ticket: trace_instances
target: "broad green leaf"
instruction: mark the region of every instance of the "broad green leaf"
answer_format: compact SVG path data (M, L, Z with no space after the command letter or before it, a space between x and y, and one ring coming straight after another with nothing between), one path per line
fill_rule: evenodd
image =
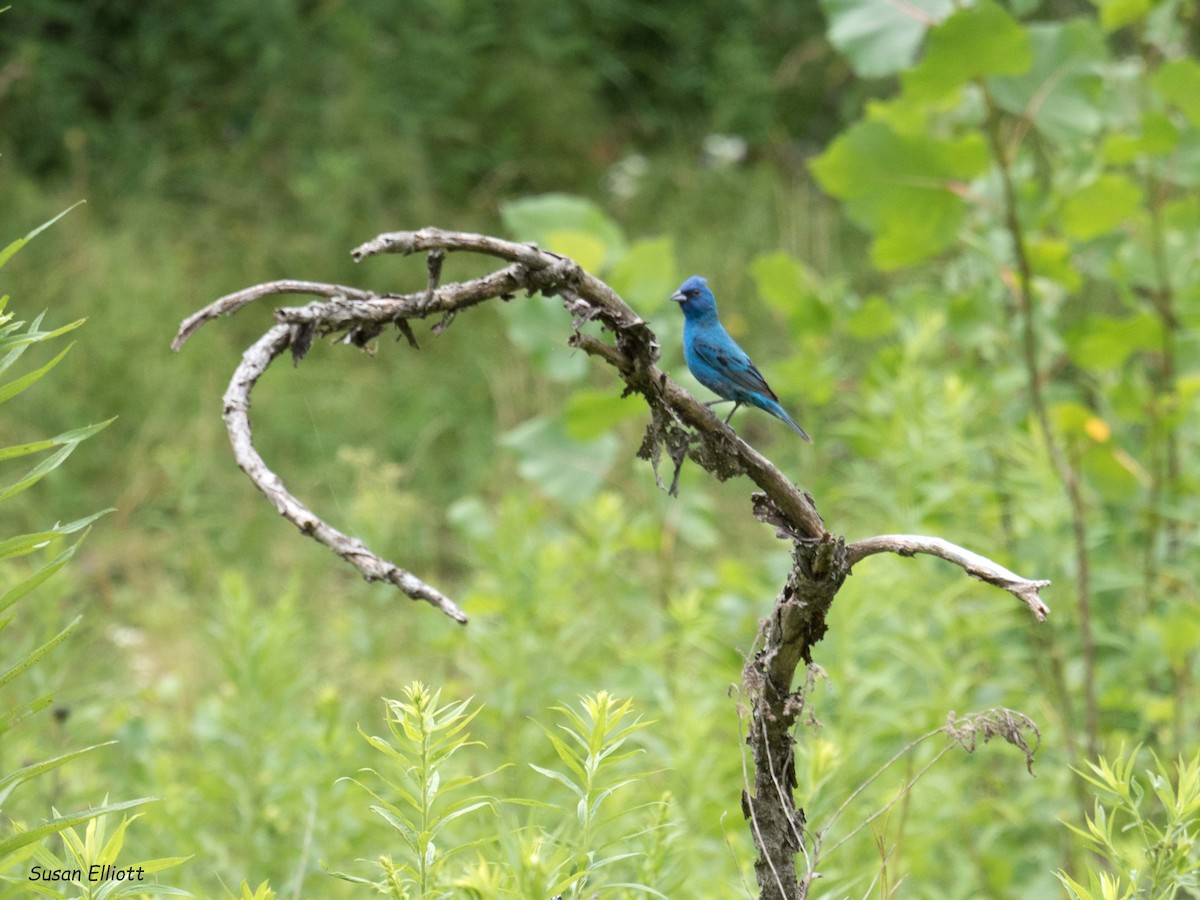
M1089 484L1093 484L1103 497L1110 502L1128 502L1146 487L1138 480L1138 474L1131 470L1127 456L1110 445L1090 442L1082 456L1082 467ZM1090 422L1085 424L1085 435L1089 426Z
M1114 230L1138 211L1142 203L1142 189L1127 176L1116 174L1102 174L1089 184L1077 190L1066 199L1061 216L1062 227L1067 235L1082 240L1094 238Z
M885 0L820 0L828 22L827 36L834 47L845 57L857 75L868 78L891 75L908 68L912 63L928 29L949 14L954 7L951 0L912 0L903 4Z
M561 255L569 257L589 272L598 272L604 265L607 249L601 238L585 231L569 229L555 229L546 232L544 236L544 246Z
M809 286L812 280L804 265L794 257L781 250L772 253L760 254L751 262L750 271L759 293L771 308L780 312L788 312L801 294L810 292Z
M1076 328L1067 334L1067 353L1075 364L1085 369L1102 372L1117 371L1134 352L1159 350L1162 345L1162 324L1154 315L1148 312L1128 317L1116 317L1099 314L1090 315Z
M1200 63L1191 58L1183 58L1164 63L1151 75L1151 83L1158 92L1185 115L1193 125L1200 126Z
M941 140L929 135L900 135L880 120L857 123L839 136L811 167L824 190L844 201L849 216L876 236L871 251L873 263L886 270L916 263L948 248L956 238L963 217L964 201L958 191L963 182L984 172L988 165L988 151L983 137L975 132L956 140Z
M902 80L906 92L927 100L935 100L973 80L994 75L1018 75L1028 70L1033 61L1029 37L1018 22L1001 7L990 0L982 0L976 5L959 9L931 30L925 55L918 65L904 74Z
M513 451L517 458L519 474L547 495L568 504L578 504L591 498L603 485L616 458L619 442L615 435L607 434L587 442L574 441L567 435L560 422L538 416L511 430L500 438L500 443Z
M620 392L611 390L581 390L573 393L567 404L564 417L566 433L574 440L587 441L612 432L622 421L646 416L645 405L633 397L622 398Z
M1165 156L1173 154L1179 145L1181 135L1179 130L1167 115L1156 113L1147 113L1142 117L1140 131L1136 133L1124 132L1113 132L1106 135L1101 147L1101 152L1106 162L1115 165L1128 165L1143 156Z
M1038 236L1030 239L1027 245L1027 252L1031 268L1035 275L1050 279L1063 285L1072 291L1076 290L1082 285L1082 278L1070 259L1071 247L1067 241L1059 239Z
M883 297L876 295L868 298L859 309L855 310L845 321L846 330L852 336L861 340L872 340L892 333L896 328L897 322L895 314L889 304Z
M577 380L589 371L586 354L568 347L566 341L570 331L570 317L559 298L534 295L513 300L504 311L504 322L508 338L526 352L537 369L552 380L566 382Z
M1051 141L1069 143L1097 133L1105 124L1104 82L1101 74L1103 65L1109 60L1103 32L1091 19L1078 18L1062 22L1032 24L1024 28L1030 39L1034 65L1022 74L989 78L988 86L997 105L1011 113L1031 121L1036 129Z
M558 193L551 193L514 201L503 205L501 209L501 220L517 240L536 242L544 249L570 256L567 246L556 244L556 240L575 247L576 252L596 253L598 257L593 263L593 271L599 271L616 263L625 252L625 241L619 226L596 204L584 198ZM587 236L593 243L585 245L579 235ZM580 258L575 260L590 269Z
M778 312L783 313L794 326L808 330L827 332L832 322L832 313L817 291L817 279L803 263L785 252L779 251L760 255L751 262L750 271L758 291L769 307Z
M1143 18L1152 6L1151 0L1093 0L1099 11L1101 24L1106 31L1114 31L1133 23Z
M676 262L674 240L669 235L635 241L612 269L607 280L612 287L643 316L649 317L669 302L669 298L681 280Z

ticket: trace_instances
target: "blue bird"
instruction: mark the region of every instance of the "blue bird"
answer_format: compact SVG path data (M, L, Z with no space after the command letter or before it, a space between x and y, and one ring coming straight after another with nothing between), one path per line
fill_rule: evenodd
M788 414L780 405L777 397L748 356L727 332L719 320L715 298L703 277L693 275L683 282L671 299L679 303L685 317L683 341L686 362L695 379L724 399L706 404L710 407L722 402L734 402L734 407L725 421L726 425L738 407L744 404L755 406L782 420L805 440L811 443L811 438Z

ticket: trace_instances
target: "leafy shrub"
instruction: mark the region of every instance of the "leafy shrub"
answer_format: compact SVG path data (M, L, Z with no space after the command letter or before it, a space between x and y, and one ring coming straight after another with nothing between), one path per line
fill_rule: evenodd
M63 814L53 811L51 819L31 827L15 821L10 835L0 837L0 881L14 886L3 895L16 896L29 888L28 873L9 875L4 873L33 859L45 870L89 870L91 865L116 865L129 819L124 819L107 841L101 817L128 810L150 803L148 797ZM4 614L58 571L75 555L91 524L110 509L67 523L57 523L42 531L0 540L0 559L35 558L0 592L0 614ZM49 438L0 448L0 461L50 453L13 481L0 489L0 503L22 493L63 464L80 443L109 425L112 419ZM7 372L31 346L58 338L82 325L82 319L53 330L43 330L41 314L27 325L7 312L8 296L0 298L0 374ZM0 776L0 808L17 788L73 760L114 742L107 742L27 764ZM73 632L82 617L77 617L55 635L27 652L16 651L16 658L0 663L0 688L5 688L37 665ZM117 883L99 879L95 881L68 880L67 893L39 883L37 892L50 896L109 896L174 891L131 881ZM52 704L50 694L0 706L0 738L20 722ZM0 385L0 403L6 402L41 381L70 351L70 345L40 367ZM0 250L0 268L33 237L56 221L57 217ZM149 874L177 864L181 859L163 859L131 864ZM70 860L63 861L50 850L47 839L60 835ZM14 623L13 615L0 619L0 633ZM87 823L86 839L80 840L74 827ZM79 535L69 544L66 538Z

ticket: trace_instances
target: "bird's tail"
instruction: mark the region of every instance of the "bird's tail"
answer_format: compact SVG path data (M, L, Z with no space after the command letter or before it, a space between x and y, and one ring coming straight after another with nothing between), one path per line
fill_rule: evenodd
M813 443L812 439L790 416L778 403L768 401L769 405L763 405L766 410L789 425L799 436L809 443Z

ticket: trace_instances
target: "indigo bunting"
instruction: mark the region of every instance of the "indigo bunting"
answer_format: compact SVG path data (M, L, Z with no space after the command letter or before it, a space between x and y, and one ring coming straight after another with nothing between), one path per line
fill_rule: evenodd
M739 405L748 404L757 407L782 420L805 440L811 443L811 439L780 405L777 397L748 356L727 332L719 320L715 298L703 277L693 275L683 282L671 299L679 303L685 317L683 341L686 362L695 379L724 399L706 404L710 407L720 402L734 402L734 407L725 421L727 425Z

